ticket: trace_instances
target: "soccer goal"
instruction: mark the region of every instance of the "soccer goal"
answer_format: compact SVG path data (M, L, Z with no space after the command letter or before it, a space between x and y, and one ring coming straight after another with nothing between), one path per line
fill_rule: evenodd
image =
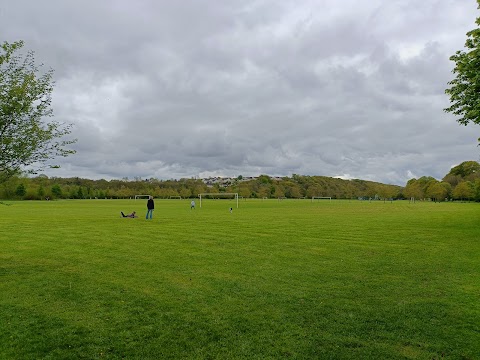
M311 200L313 203L315 199L316 200L327 200L331 201L332 198L331 197L327 197L313 196Z
M135 199L134 197L135 200L143 198L147 198L147 199L151 196L149 195L135 195Z
M211 198L222 199L226 199L229 197L235 200L236 202L236 207L238 208L239 203L238 198L239 198L238 193L202 193L198 195L199 197L199 203L200 209L202 206L202 196L204 199L209 197Z

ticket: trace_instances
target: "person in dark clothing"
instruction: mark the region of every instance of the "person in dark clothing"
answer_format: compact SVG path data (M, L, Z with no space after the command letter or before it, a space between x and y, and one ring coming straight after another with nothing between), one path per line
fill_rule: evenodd
M122 211L121 214L124 219L125 218L135 218L139 217L137 216L135 211L134 210L131 214L125 215Z
M152 219L153 215L154 205L154 201L152 196L149 196L149 198L147 202L147 210L146 219Z

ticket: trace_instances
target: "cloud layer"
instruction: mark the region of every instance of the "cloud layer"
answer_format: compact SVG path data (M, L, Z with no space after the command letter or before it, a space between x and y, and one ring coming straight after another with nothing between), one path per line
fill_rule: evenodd
M189 0L173 2L146 0L134 2L123 0L69 2L63 1L35 2L22 0L0 7L0 33L6 41L25 40L27 48L35 51L37 60L55 69L54 109L56 120L73 123L77 154L61 161L62 168L47 174L54 176L75 176L92 178L155 177L161 179L214 175L230 176L263 174L288 176L292 174L338 176L404 185L412 177L427 175L442 178L454 164L467 160L477 160L479 128L459 126L452 116L441 111L450 103L444 91L452 77L449 57L464 46L466 32L472 29L479 13L474 0L403 0L358 2L326 0L302 1L247 0L242 2Z

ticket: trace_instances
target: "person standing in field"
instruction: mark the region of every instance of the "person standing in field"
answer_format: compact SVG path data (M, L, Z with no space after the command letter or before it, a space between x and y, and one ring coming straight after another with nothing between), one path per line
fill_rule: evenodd
M191 209L195 209L195 202L193 199L191 202Z
M152 196L149 196L149 198L147 202L147 210L146 219L152 219L153 215L154 205L154 201Z

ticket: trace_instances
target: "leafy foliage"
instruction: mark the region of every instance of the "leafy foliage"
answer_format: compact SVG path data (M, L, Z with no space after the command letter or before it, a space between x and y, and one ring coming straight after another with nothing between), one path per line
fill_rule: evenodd
M53 70L49 70L41 74L39 66L35 65L34 53L30 51L25 56L18 53L24 45L23 41L11 43L4 42L0 47L0 183L26 168L28 172L33 173L40 170L46 166L48 161L57 156L67 156L76 152L65 148L76 140L58 140L71 132L71 126L53 121L45 121L45 119L53 116L51 105L51 95L54 84L52 80Z
M357 179L347 180L322 176L306 176L294 174L290 177L279 178L262 175L255 178L229 179L212 184L200 179L159 180L154 178L146 179L136 178L132 181L125 177L121 180L93 180L76 177L68 178L47 177L43 174L32 178L15 176L0 185L0 199L22 198L27 199L81 199L100 198L119 199L132 198L137 194L150 194L157 198L167 199L171 197L194 198L200 193L237 192L244 198L273 198L284 197L292 199L310 198L314 196L324 196L340 199L351 199L355 198L388 200L405 198L428 199L442 202L446 199L471 200L480 201L480 163L473 161L466 161L450 169L449 173L440 181L430 176L410 179L404 187L379 183ZM468 188L464 184L455 192L456 187L468 181ZM25 191L17 192L21 183Z
M15 194L20 197L21 197L25 196L26 192L26 189L23 183L21 184L19 184L16 189Z
M424 176L418 179L410 179L407 183L403 193L407 198L424 199L430 199L438 201L443 201L444 199L471 200L480 201L480 164L475 161L465 161L458 165L453 167L447 175L440 181L428 176Z
M457 120L461 125L466 125L470 123L480 124L480 52L480 28L468 31L465 47L468 51L458 51L449 59L455 62L455 67L452 72L457 76L447 84L452 86L444 91L450 96L451 106L443 110L461 117ZM480 16L476 21L476 25L480 25ZM480 0L477 1L480 9Z
M477 174L480 175L480 165L478 162L474 161L465 161L451 169L448 175L457 175L463 178L469 176L473 174Z
M195 198L200 193L215 192L237 192L244 198L274 198L285 197L293 199L308 198L315 196L326 196L339 199L366 198L376 198L388 199L401 197L401 187L396 185L387 185L369 181L359 180L346 180L321 176L306 176L296 175L292 178L286 177L280 179L262 175L254 179L235 179L211 185L207 185L203 180L197 179L164 180L150 179L129 181L128 179L116 180L93 180L78 178L49 178L43 174L37 177L21 179L28 191L24 198L33 199L41 199L39 192L40 187L44 189L43 196L53 199L62 198L80 199L85 198L131 198L138 194L150 194L157 198L168 198L172 196L180 196L184 198ZM18 177L14 177L0 187L0 198L10 198L14 195L14 191L6 191L11 188L15 189L18 184Z
M454 188L453 195L454 197L461 200L467 200L472 198L475 194L475 190L472 183L468 181L460 183L455 189Z

